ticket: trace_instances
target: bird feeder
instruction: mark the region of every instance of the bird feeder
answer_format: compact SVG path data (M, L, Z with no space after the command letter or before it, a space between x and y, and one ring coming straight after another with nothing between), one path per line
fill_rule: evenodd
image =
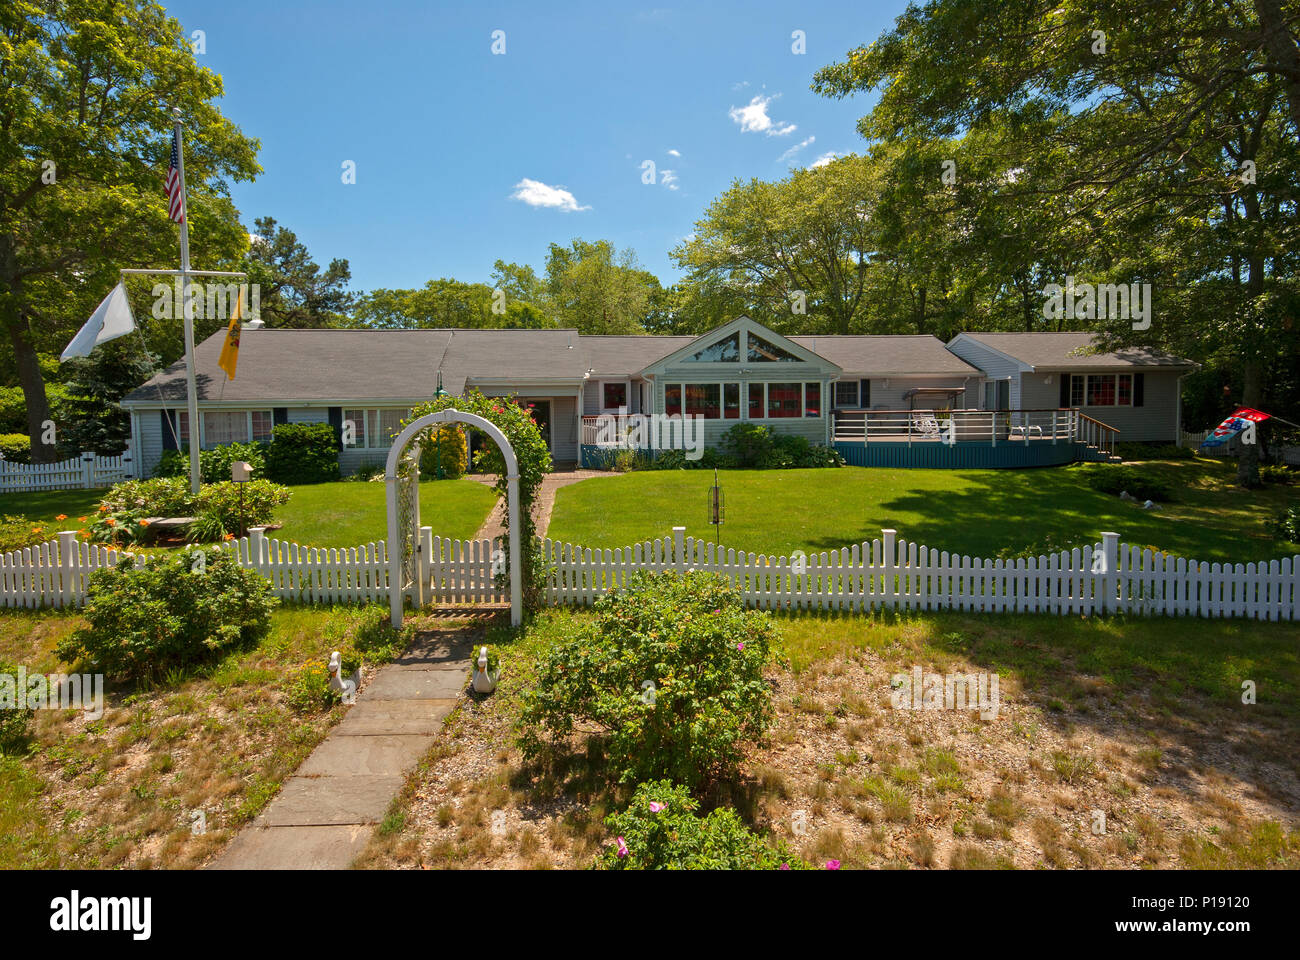
M238 536L242 537L246 535L244 508L244 485L250 481L253 467L246 461L234 461L231 466L231 479L237 485L240 492L239 503L240 529Z
M720 528L725 521L725 502L723 493L718 482L717 471L715 467L714 474L714 483L709 491L708 512L708 523L715 527L715 545L719 542Z

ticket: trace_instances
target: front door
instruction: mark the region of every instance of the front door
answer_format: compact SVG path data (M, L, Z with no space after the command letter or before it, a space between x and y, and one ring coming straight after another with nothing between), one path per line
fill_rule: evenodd
M533 419L537 424L548 449L552 451L551 428L551 400L521 400L525 405L532 407Z

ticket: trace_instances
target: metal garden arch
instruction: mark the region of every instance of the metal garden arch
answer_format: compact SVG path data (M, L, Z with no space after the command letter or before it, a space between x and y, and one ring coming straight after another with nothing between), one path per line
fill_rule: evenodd
M419 516L418 486L419 474L419 444L415 445L413 454L407 449L414 437L432 425L447 423L462 423L481 430L493 440L501 451L507 472L507 506L509 522L509 543L511 623L518 626L522 619L522 600L519 543L519 476L517 458L507 438L497 426L480 416L451 408L421 416L405 427L395 439L387 458L385 477L387 495L390 611L392 627L400 629L403 616L403 603L413 585L420 567L418 560Z

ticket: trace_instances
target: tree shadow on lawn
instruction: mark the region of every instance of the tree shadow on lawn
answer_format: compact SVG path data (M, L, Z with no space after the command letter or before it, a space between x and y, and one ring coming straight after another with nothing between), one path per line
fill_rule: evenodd
M843 536L815 538L808 541L813 550L835 550L881 537L880 528L896 528L900 539L950 553L985 557L1024 551L1043 554L1099 542L1103 531L1118 531L1120 541L1202 561L1256 562L1291 555L1267 534L1261 522L1256 531L1225 529L1149 510L1087 488L1078 472L1064 467L1029 471L988 472L964 477L962 489L917 491L881 501L877 510L879 525L865 523L844 531ZM908 514L925 519L907 519Z

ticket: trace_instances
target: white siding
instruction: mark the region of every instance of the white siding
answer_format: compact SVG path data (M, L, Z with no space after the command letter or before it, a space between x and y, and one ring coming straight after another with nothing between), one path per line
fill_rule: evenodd
M1021 386L1019 370L1019 364L974 341L968 340L960 340L948 346L949 351L984 372L988 379L996 380L1010 378L1010 390L1009 409L1023 409L1033 406L1044 406L1040 404L1021 404ZM977 401L971 405L977 408L984 408L981 396L976 392ZM1058 402L1053 399L1049 406L1056 407Z
M1082 413L1119 430L1118 442L1149 442L1176 443L1178 405L1180 401L1179 392L1179 374L1174 372L1144 371L1144 401L1142 406L1081 407ZM1059 392L1050 405L1055 406L1059 398ZM1059 391L1056 376L1053 380L1054 388Z

